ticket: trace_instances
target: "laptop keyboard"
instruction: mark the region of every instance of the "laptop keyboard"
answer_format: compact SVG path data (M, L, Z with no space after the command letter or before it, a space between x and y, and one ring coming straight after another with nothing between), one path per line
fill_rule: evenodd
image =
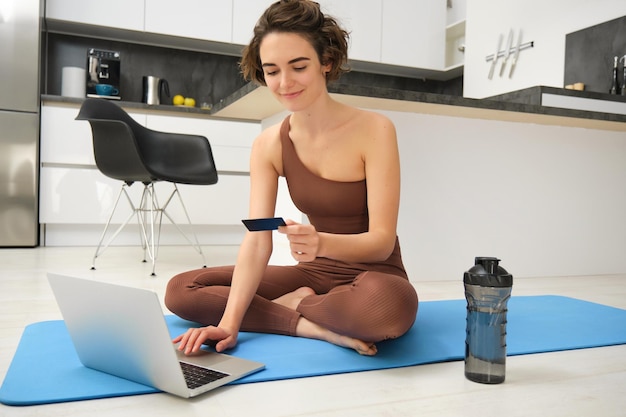
M221 372L202 367L185 362L180 362L180 363L188 388L194 389L230 375Z

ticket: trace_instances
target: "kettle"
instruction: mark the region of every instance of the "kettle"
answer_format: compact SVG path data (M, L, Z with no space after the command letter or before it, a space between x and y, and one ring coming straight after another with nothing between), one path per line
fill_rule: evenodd
M157 105L161 104L161 94L163 90L168 97L170 96L169 85L167 80L163 79L153 76L143 76L143 95L142 101L149 105Z

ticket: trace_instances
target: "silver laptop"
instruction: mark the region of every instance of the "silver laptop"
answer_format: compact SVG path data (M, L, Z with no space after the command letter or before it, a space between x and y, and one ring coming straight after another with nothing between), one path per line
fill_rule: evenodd
M215 352L204 351L197 355L186 356L178 351L172 342L157 294L151 291L49 273L48 278L72 340L80 360L85 366L186 398L193 397L265 368L263 364Z

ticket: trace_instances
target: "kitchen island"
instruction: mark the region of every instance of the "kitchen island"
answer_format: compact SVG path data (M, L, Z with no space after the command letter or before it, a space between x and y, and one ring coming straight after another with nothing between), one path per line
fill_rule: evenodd
M362 86L331 84L328 89L338 101L385 113L394 121L398 132L402 169L402 195L398 229L407 269L413 280L439 280L459 278L475 256L497 256L506 261L519 276L553 276L626 273L626 211L626 114L572 107L564 108L559 100L548 106L545 97L605 102L621 111L626 104L626 97L548 87L534 87L512 95L479 100L460 97ZM212 115L259 120L265 125L279 121L285 115L267 88L248 84L213 107Z
M413 281L460 279L475 256L498 256L515 276L527 277L612 274L626 272L626 155L626 115L560 108L500 100L481 100L367 87L331 86L331 92L339 100L386 114L396 124L402 167L402 191L398 230L407 270ZM201 128L224 151L239 151L225 158L228 168L217 158L218 169L228 169L233 175L223 178L233 182L223 191L238 189L235 207L226 200L213 220L202 216L203 198L211 199L211 186L197 198L192 209L208 228L201 243L237 242L229 233L240 230L237 219L246 203L247 155L251 142L263 127L281 120L284 115L267 89L250 84L207 110L120 102L122 106L141 114L155 128L194 131L206 122L219 122L219 131ZM44 109L66 107L76 111L81 100L43 96ZM297 216L284 193L280 198L276 215ZM67 233L83 226L55 224L47 229L66 239ZM584 96L591 93L563 91L564 95ZM66 165L49 165L48 169L70 168ZM76 244L91 245L95 240L85 239ZM61 197L54 195L45 200L51 203ZM229 141L241 141L239 145L229 148ZM45 137L42 128L42 148Z

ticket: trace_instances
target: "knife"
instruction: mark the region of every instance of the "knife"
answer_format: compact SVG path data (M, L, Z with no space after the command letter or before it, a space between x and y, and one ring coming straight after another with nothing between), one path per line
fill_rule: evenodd
M500 34L499 37L497 47L495 52L493 56L493 58L489 72L488 77L490 79L492 79L495 68L498 58L498 56L502 42L503 38L503 34Z
M508 35L506 50L505 48L505 55L501 65L500 72L500 77L502 77L509 57L510 55L510 50L512 46L513 38L513 31L511 28Z
M518 59L522 37L522 29L520 29L518 35L517 43L515 49L511 65L509 74L509 78L512 78L513 73Z

